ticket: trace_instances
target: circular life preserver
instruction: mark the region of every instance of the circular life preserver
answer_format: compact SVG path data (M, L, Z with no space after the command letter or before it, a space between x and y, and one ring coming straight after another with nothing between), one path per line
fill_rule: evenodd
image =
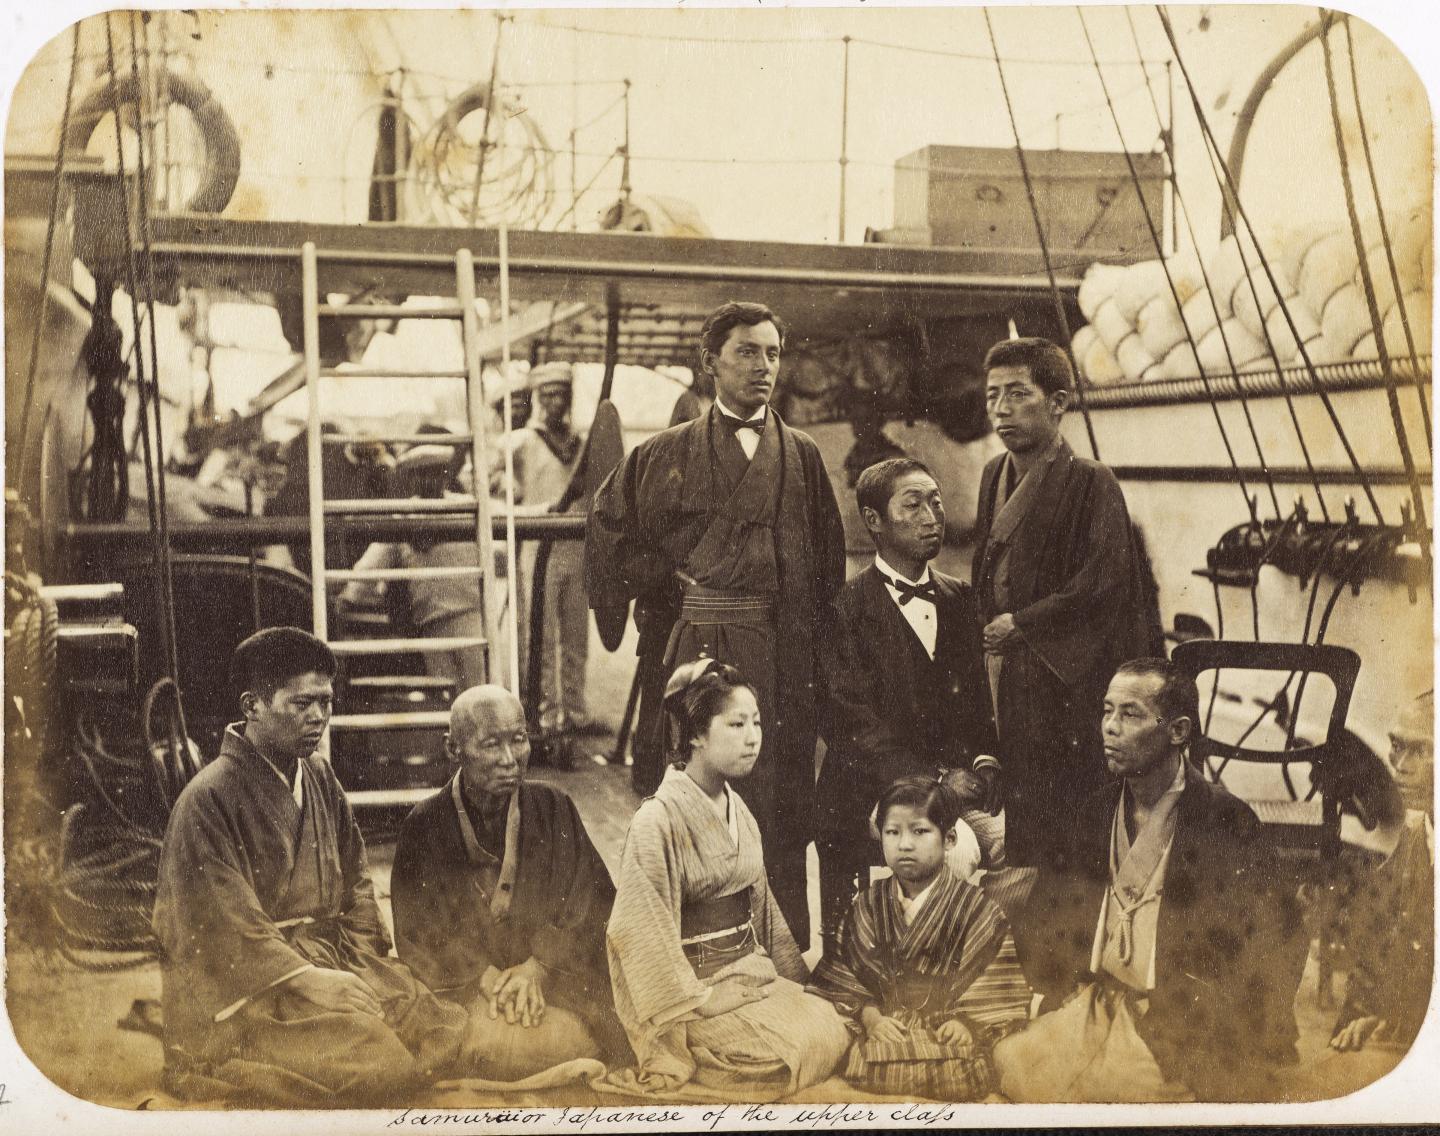
M204 141L206 158L199 186L184 206L185 213L220 213L231 199L239 179L241 156L240 140L232 120L212 91L197 78L168 71L165 81L171 100L189 111ZM105 115L113 111L116 103L135 105L139 98L139 86L133 73L116 77L113 92L109 78L102 79L86 95L72 115L65 139L66 150L73 152L84 152L98 124Z

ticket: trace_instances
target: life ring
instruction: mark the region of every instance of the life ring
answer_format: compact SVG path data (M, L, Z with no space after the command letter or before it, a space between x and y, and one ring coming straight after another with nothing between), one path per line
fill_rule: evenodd
M170 99L190 112L205 144L206 158L199 187L185 204L183 212L219 214L230 201L239 179L241 156L240 138L230 117L211 90L197 78L168 71L165 81ZM113 111L116 103L136 105L140 97L135 74L117 76L113 90L109 78L103 79L89 91L72 116L65 140L67 151L84 152L98 124L105 115Z

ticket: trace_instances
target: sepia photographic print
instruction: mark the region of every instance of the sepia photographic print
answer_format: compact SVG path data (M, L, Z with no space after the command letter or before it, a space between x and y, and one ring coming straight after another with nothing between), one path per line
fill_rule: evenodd
M170 8L7 13L4 168L5 568L1 1129L18 1132L715 1131L1437 1121L1434 990L1433 33L1408 5L885 6Z

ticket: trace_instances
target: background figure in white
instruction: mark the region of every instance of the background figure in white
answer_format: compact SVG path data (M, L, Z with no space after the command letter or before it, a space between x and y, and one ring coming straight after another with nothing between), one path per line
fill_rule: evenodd
M540 723L544 733L589 732L594 728L587 711L585 686L589 639L589 612L583 579L583 542L569 540L552 542L544 584L544 628L542 637ZM574 379L571 364L553 361L531 369L528 384L537 412L534 423L516 438L513 454L517 501L529 512L554 510L572 481L584 448L584 432L575 430L571 421ZM529 544L521 558L521 579L532 589L538 545ZM576 500L565 511L584 513L586 501ZM528 642L529 618L521 624L521 638Z

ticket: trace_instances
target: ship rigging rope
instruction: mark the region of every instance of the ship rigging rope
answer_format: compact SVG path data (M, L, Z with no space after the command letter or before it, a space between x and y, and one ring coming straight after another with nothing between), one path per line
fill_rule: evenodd
M1208 125L1192 84L1189 89L1193 107L1202 132L1202 147L1211 168L1212 174L1220 190L1222 217L1234 237L1243 275L1258 312L1264 310L1238 225L1235 219L1236 200L1227 188L1227 176L1222 174L1217 158L1219 147L1207 133ZM1282 362L1267 320L1261 320L1261 337L1272 362L1279 385L1279 392L1284 400L1322 517L1327 523L1330 519L1328 506L1324 498L1319 479L1290 389L1287 385ZM1165 29L1169 31L1168 19L1161 10L1160 16ZM1283 306L1278 287L1276 293L1277 301ZM1222 325L1217 304L1212 305ZM1176 61L1180 62L1176 45Z
M1285 402L1305 467L1310 477L1322 517L1327 523L1331 520L1322 491L1319 476L1313 461L1295 404L1293 395L1287 383L1285 372L1268 320L1261 320L1262 339L1273 365L1279 391ZM1236 249L1241 265L1242 272L1257 310L1263 309L1248 257L1235 218L1235 214L1216 159L1217 147L1214 151L1202 138L1202 145L1217 184L1221 186L1221 212L1236 240ZM1242 384L1237 378L1237 389Z
M132 10L127 16L130 34L132 80L135 88L137 117L142 127L139 133L137 151L138 194L137 199L151 359L152 397L157 455L156 469L160 548L163 573L164 608L168 682L173 691L174 714L170 721L172 730L171 751L177 773L183 774L188 748L184 740L187 736L179 685L178 646L174 612L172 563L168 529L168 505L163 436L163 398L159 381L157 327L155 315L155 286L149 211L150 187L145 152L143 123L149 120L145 99L151 88L150 75L142 85L139 69L139 50L136 31L137 14ZM184 782L176 780L173 795L178 793ZM149 691L152 699L164 679ZM147 52L147 71L150 60Z
M1308 643L1323 573L1341 542L1353 534L1357 526L1355 519L1353 514L1333 532L1316 562L1301 639L1302 644ZM1286 736L1286 748L1293 747L1298 719L1310 671L1300 674L1299 683L1289 717ZM1361 540L1355 556L1345 570L1335 572L1342 586L1366 542ZM1328 622L1327 614L1316 636L1316 644L1322 643ZM1282 766L1287 786L1295 800L1295 791L1289 780L1287 768ZM1286 691L1294 676L1293 672L1285 685ZM1338 593L1332 593L1332 601L1338 597ZM1327 613L1332 609L1332 604L1327 606Z
M57 229L75 79L78 67L80 25L78 21L72 28L72 50L55 161L48 220L42 257L39 306L34 325L20 424L20 459L15 467L22 480L26 467L29 432L29 420L33 405L40 344L48 307L50 275L55 235Z
M1400 279L1380 190L1362 105L1355 56L1355 47L1349 14L1344 14L1343 19L1347 42L1347 55L1352 94L1376 212L1391 281L1412 367L1412 376L1419 401L1427 448L1434 449L1429 403L1419 366L1418 353Z
M158 389L158 365L155 352L153 268L147 274L146 302L150 315L152 360L151 377L147 385L140 314L141 298L137 281L136 261L126 181L119 77L115 66L113 26L108 13L105 17L108 74L116 136L117 186L127 260L127 276L134 338L137 387L139 394L139 416L143 422L154 402L156 436L153 448L148 428L143 430L147 504L152 536L152 557L155 573L156 604L169 680L177 681L177 655L165 505L163 450L157 462L154 450L163 446ZM185 725L177 696L170 740L171 783L177 793L184 769L180 752ZM149 241L142 131L139 149L140 156L137 210L148 269L151 265ZM141 124L144 120L138 75L134 81L136 113ZM139 68L134 50L134 28L132 15L132 67Z
M580 200L586 196L609 167L612 161L619 156L619 150L610 152L585 187L575 194L570 205L561 213L554 223L557 230L569 215L574 212Z
M1080 407L1092 453L1096 461L1100 461L1100 454L1084 391L1084 385L1074 358L1071 341L1072 337L1062 298L1059 291L1027 161L1017 125L1002 61L988 8L982 8L994 60L1015 143L1015 149L1047 276L1051 293L1063 339L1063 349L1070 364L1076 396Z
M145 152L143 124L150 120L145 98L153 86L149 73L142 85L139 67L139 48L136 29L137 14L133 11L127 14L131 54L131 74L138 122L143 126L138 135L137 158L138 189L137 203L149 335L153 406L157 457L155 464L162 576L156 587L162 589L167 676L157 681L147 694L145 727L148 738L150 708L162 690L173 698L172 714L168 716L171 784L169 798L173 802L191 773L187 730L179 684L178 645L174 611L172 563L168 527L168 503L163 436L163 399L159 379L157 326L155 316L155 286L149 212L150 184ZM147 72L151 61L147 52Z
M1297 346L1300 357L1316 394L1327 413L1378 523L1385 524L1373 487L1357 457L1331 399L1319 380L1315 367L1255 230L1239 194L1239 188L1230 171L1200 101L1199 94L1179 47L1170 19L1163 5L1156 4L1156 9L1187 88L1203 134L1213 152L1221 179L1222 199L1233 206L1234 212L1244 224L1266 279L1278 302L1278 307ZM1243 243L1237 228L1237 246L1258 309L1263 310L1256 282L1250 274L1244 258ZM1267 326L1262 324L1272 354L1279 369L1279 359ZM1317 494L1323 515L1329 520L1324 501L1317 484Z
M716 47L777 46L841 46L844 38L835 36L794 37L708 37L588 27L548 21L543 23L527 20L518 23L529 32L553 31L613 38L667 42L701 43ZM358 78L373 78L380 72L370 67L347 67L275 62L215 54L206 56L206 62L257 68L283 73L312 74ZM991 55L851 36L850 42L880 49L990 64ZM624 79L591 79L587 80L539 80L510 85L540 88L553 87L619 85ZM1047 56L1043 57L1019 57L1009 61L1016 66L1059 67L1089 66L1083 60ZM390 68L390 72L403 71L408 75L466 84L473 82L473 76L451 74L412 66ZM1163 69L1167 60L1103 59L1105 66L1137 67ZM50 60L36 60L29 67L43 69L54 65ZM81 59L99 59L100 52L86 52Z
M1258 522L1256 505L1239 465L1208 376L1200 362L1198 345L1183 310L1184 306L1164 251L1163 244L1127 143L1121 123L1082 8L1077 5L1076 10L1086 45L1094 64L1094 69L1104 95L1139 204L1185 336L1200 371L1206 394L1226 453L1252 522ZM1231 358L1231 372L1236 372Z
M1305 618L1300 640L1303 645L1310 642L1310 633L1324 569L1329 563L1338 545L1355 531L1357 524L1352 512L1342 524L1331 533L1315 563ZM1294 748L1297 726L1310 671L1298 672L1291 671L1280 691L1288 696L1290 684L1299 674L1299 681L1294 700L1290 705L1287 713L1285 749ZM1291 779L1288 762L1281 762L1282 778L1292 800L1298 800L1299 796ZM1323 625L1315 641L1317 645L1324 640ZM1316 783L1312 777L1312 784L1307 799L1314 794ZM1343 581L1347 572L1337 572L1338 577ZM1275 702L1280 701L1278 693Z
M123 146L121 100L114 60L113 31L108 13L105 17L108 69L108 86L114 123L117 164L116 184L118 212L122 222L128 274L130 307L134 327L132 344L139 402L139 420L143 424L148 416L148 389L146 384L139 309L140 305L136 276L129 203L126 188L127 179ZM143 430L148 519L152 536L158 537L158 527L150 434L148 428ZM158 543L152 541L152 553L157 579L160 571L160 549ZM113 294L106 302L103 310L108 314L113 304ZM97 308L101 307L102 294L97 290ZM157 601L163 605L163 598L157 592ZM161 610L161 627L166 624Z
M712 37L590 27L547 21L542 23L526 21L521 25L529 30L561 30L583 35L664 42L702 43L717 46L750 46L841 45L845 38L830 36L791 37ZM991 57L983 54L880 40L850 35L849 42L887 50L987 63L991 62ZM1009 62L1023 66L1073 67L1086 66L1083 60L1054 57L1020 57ZM1137 66L1137 60L1106 60L1116 66ZM1164 67L1163 60L1140 60L1140 66Z
M1410 486L1416 521L1422 526L1425 513L1422 489L1400 407L1396 376L1384 333L1384 322L1381 315L1358 213L1336 89L1332 51L1329 35L1334 22L1334 14L1321 9L1321 18L1324 26L1320 36L1329 104L1349 222L1356 249L1358 267L1385 383L1385 391L1396 439ZM1388 235L1384 235L1384 244L1393 264ZM1421 547L1428 552L1427 542L1421 539Z
M471 228L476 226L487 156L491 145L490 135L499 105L501 91L499 83L499 70L504 30L508 21L505 16L496 14L496 33L491 62L489 85L486 100L486 112L477 154L476 168L472 196L468 213L468 223ZM503 144L503 130L499 144Z
M1274 479L1264 454L1252 413L1249 398L1239 378L1228 335L1223 326L1224 322L1204 259L1199 254L1199 244L1191 213L1177 178L1173 174L1173 155L1170 155L1172 172L1171 183L1177 210L1183 217L1204 288L1209 300L1230 372L1235 378L1243 415L1272 503L1275 520L1282 518ZM1165 122L1147 70L1146 75L1146 89L1158 126L1164 132ZM1138 59L1142 57L1142 50L1131 9L1127 6L1124 10ZM1214 395L1199 359L1198 347L1192 341L1191 346L1208 395L1214 404ZM1251 514L1254 520L1257 513L1252 505ZM1167 138L1166 149L1168 155L1170 148ZM1184 322L1183 305L1180 316ZM1190 329L1186 321L1187 336Z
M1258 589L1260 572L1290 533L1300 522L1300 506L1298 502L1294 510L1282 521L1272 537L1268 539L1248 577L1247 590L1250 602L1252 633L1252 641L1257 642L1261 641ZM1224 612L1221 599L1220 577L1212 571L1209 575L1212 587L1217 615L1216 639L1225 640L1224 623ZM1205 731L1208 733L1215 703L1221 670L1217 667L1205 721ZM1246 529L1257 534L1261 540L1265 539L1262 527L1252 524ZM1228 762L1222 762L1213 779L1218 780Z

